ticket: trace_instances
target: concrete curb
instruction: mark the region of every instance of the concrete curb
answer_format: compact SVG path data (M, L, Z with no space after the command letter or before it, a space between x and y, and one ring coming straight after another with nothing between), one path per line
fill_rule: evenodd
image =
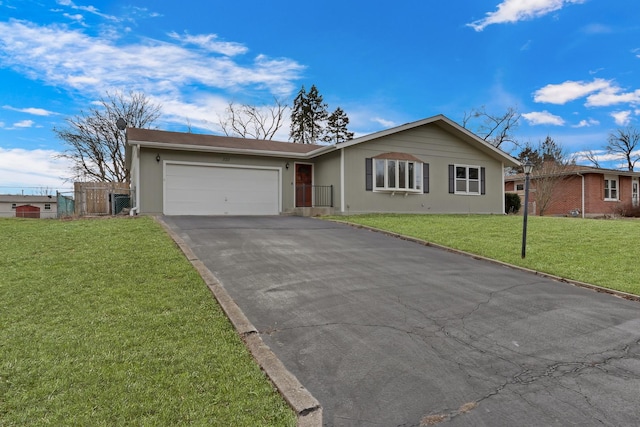
M637 295L602 287L588 283L562 277L526 268L460 250L441 245L424 240L377 228L345 221L331 219L330 221L368 230L388 235L393 237L427 246L470 257L476 259L486 261L509 268L531 273L539 276L566 283L579 287L590 289L597 292L609 294L623 299L640 302L640 295Z
M322 427L322 408L318 401L311 394L283 364L261 338L257 330L248 319L215 276L193 252L189 246L159 217L154 217L155 221L161 225L198 272L243 340L246 346L256 361L286 401L296 414L298 427Z

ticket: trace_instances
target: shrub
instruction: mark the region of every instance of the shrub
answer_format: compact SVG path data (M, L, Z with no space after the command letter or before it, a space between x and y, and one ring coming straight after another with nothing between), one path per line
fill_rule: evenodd
M505 193L505 213L509 214L514 213L518 213L521 207L521 200L519 195L515 193Z
M636 217L636 218L640 217L640 206L634 206L628 202L626 203L622 203L618 204L615 210L615 214L624 217Z

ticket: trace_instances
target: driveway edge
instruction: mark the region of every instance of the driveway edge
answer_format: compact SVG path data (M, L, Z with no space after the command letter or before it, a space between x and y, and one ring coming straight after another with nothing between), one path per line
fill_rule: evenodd
M476 259L490 262L498 265L531 273L543 277L552 279L557 281L592 290L601 293L609 294L623 299L640 302L640 295L636 295L599 286L542 272L511 264L479 255L449 247L413 237L404 235L386 230L360 224L344 221L331 219L330 221L368 230L388 235L397 238L426 246L432 247L470 257Z
M255 328L215 276L193 252L183 239L174 232L161 218L154 216L155 221L160 224L180 249L188 260L198 272L229 319L258 364L296 414L298 427L322 427L322 408L318 401L311 394L284 365L264 342Z

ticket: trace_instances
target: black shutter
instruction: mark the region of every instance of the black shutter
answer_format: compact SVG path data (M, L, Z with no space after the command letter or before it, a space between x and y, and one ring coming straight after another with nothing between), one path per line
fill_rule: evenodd
M372 158L366 158L365 161L365 187L366 191L372 191L373 189L373 175Z
M448 166L449 172L449 193L453 194L454 192L455 194L455 180L454 169L454 165L450 165Z
M481 193L483 196L486 192L485 179L486 170L485 172L485 167L481 167L481 171L480 177L481 181L480 186L481 184Z
M429 193L429 164L425 163L423 165L423 193Z

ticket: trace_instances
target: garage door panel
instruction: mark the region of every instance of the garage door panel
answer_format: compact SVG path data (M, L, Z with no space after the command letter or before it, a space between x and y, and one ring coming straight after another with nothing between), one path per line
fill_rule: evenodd
M168 163L165 167L164 213L170 215L277 215L280 211L280 188L279 171L274 169L243 168L181 164L174 164Z

